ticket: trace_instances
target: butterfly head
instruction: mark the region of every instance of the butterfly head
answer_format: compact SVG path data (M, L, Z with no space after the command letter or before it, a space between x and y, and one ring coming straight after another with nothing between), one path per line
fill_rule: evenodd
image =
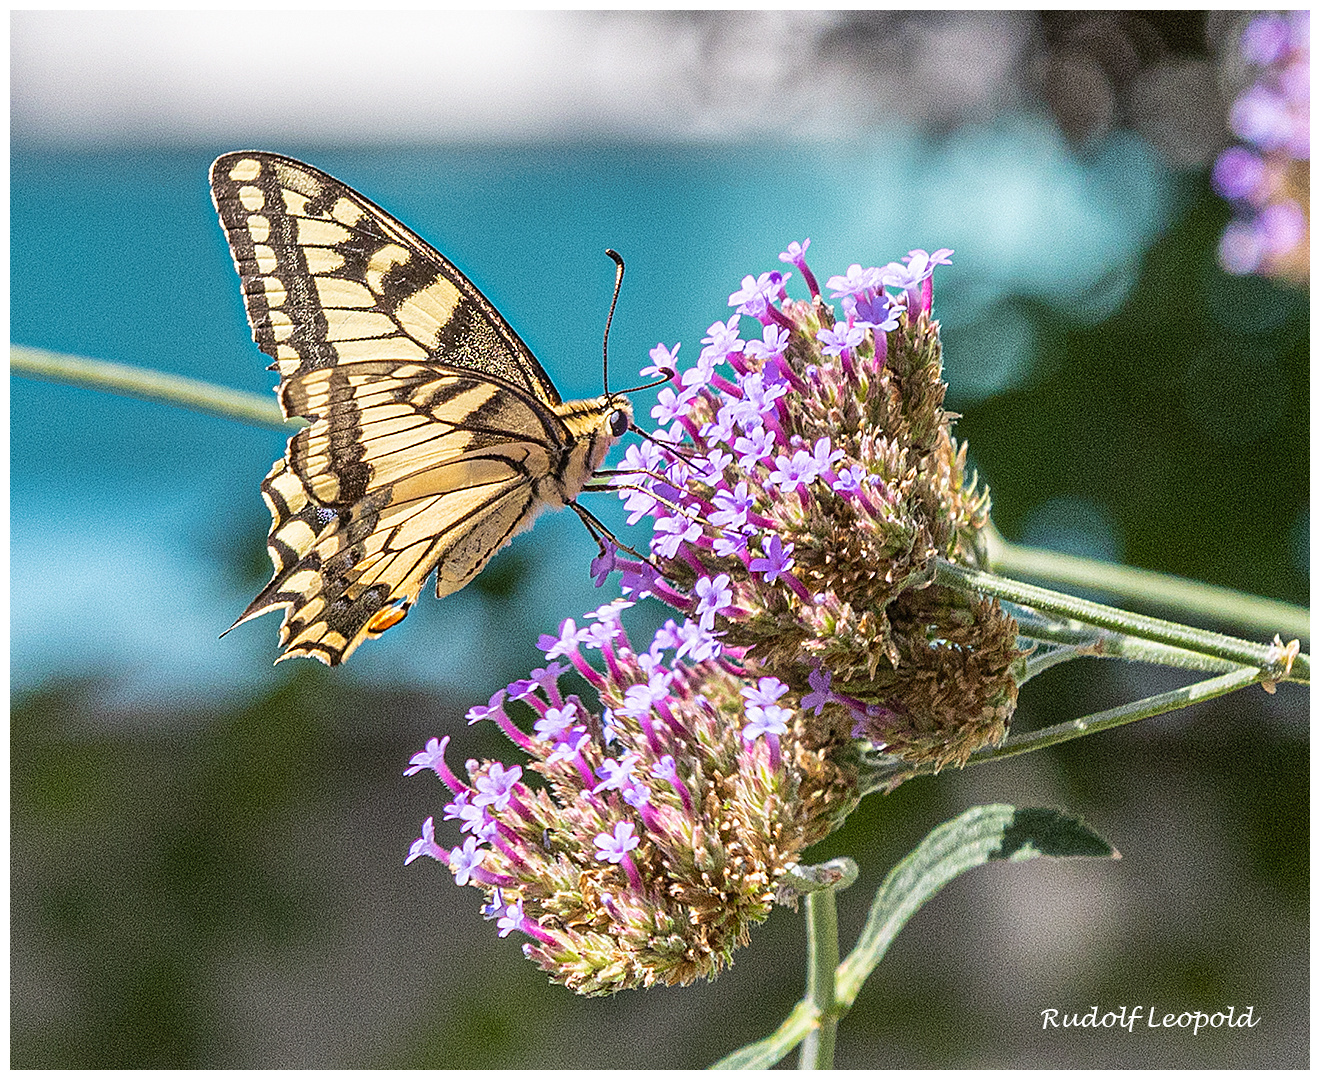
M619 394L601 398L602 407L606 414L606 423L611 438L616 441L628 431L633 421L633 409L631 401L623 395Z
M595 403L598 420L591 455L590 467L593 472L600 467L609 450L631 427L633 420L633 409L631 401L623 395L617 393L600 396Z

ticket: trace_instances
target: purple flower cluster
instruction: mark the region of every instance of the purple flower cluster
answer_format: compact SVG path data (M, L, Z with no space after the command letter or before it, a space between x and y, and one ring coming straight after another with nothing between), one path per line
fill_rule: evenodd
M656 597L745 654L751 675L772 675L788 693L778 708L791 708L816 687L811 678L834 680L829 702L844 708L851 733L901 754L915 748L895 718L909 714L918 728L919 753L953 761L1000 734L1014 694L998 691L991 723L975 710L971 733L938 745L948 726L919 717L889 676L877 680L877 668L901 669L905 650L885 612L903 592L928 583L936 557L972 559L989 500L963 479L963 457L950 436L951 417L944 412L937 324L931 319L934 270L950 263L951 250L913 250L905 259L879 267L855 264L827 279L828 305L805 258L810 241L793 244L778 257L798 270L813 295L810 302L789 300L786 287L792 271L748 275L728 300L734 314L709 326L693 366L677 369L678 346L656 345L646 374L672 374L651 414L659 427L644 441L630 446L613 479L633 523L652 518L651 561L629 560L610 547L591 567L599 585L616 569L625 595Z
M433 817L426 820L405 861L427 856L445 864L459 883L486 892L485 916L496 920L500 937L518 930L528 938L523 950L558 981L587 994L656 983L684 983L717 973L753 924L768 915L778 881L803 848L834 828L858 798L855 775L831 764L817 743L819 732L778 703L788 687L768 676L749 686L718 640L696 622L668 620L643 653L634 652L619 619L629 601L617 600L590 614L581 628L571 618L538 642L548 663L468 712L470 722L492 721L527 755L544 784L532 787L520 766L469 760L465 782L444 761L448 738L430 740L405 772L433 771L453 793L443 817L456 822L466 839L449 849L437 842ZM599 694L599 713L559 685L574 670ZM516 709L533 721L529 732L509 715ZM585 660L583 649L600 653L597 667Z
M951 436L953 416L945 411L938 323L932 318L933 274L953 253L919 250L883 267L854 266L825 280L826 298L806 261L805 240L779 255L793 270L748 275L729 299L731 317L710 325L691 367L677 369L678 346L653 348L649 373L670 375L651 413L659 427L628 449L613 477L631 523L652 519L649 558L630 558L608 543L590 568L599 586L617 572L624 596L537 642L548 662L467 714L496 724L530 761L526 767L469 760L463 780L443 760L448 739L430 741L408 771L433 770L453 793L444 813L465 836L446 849L428 818L408 855L445 862L459 884L481 889L500 934L525 934L524 951L556 979L584 994L712 976L768 911L786 871L804 849L836 828L860 797L863 742L901 758L943 767L1004 736L1016 701L1017 625L992 602L933 583L938 559L977 563L989 497L965 471L966 452ZM631 648L620 613L648 594L676 610L642 653ZM578 676L599 698L598 712L560 683ZM811 294L805 302L786 295L795 270Z
M1235 215L1220 241L1220 264L1232 274L1257 273L1300 282L1309 278L1309 10L1258 14L1247 23L1239 43L1241 56L1255 77L1253 83L1236 98L1229 113L1229 126L1240 142L1222 151L1212 170L1212 183L1217 193L1234 205Z
M712 628L717 615L736 619L746 604L746 591L718 568L731 559L768 584L778 582L808 605L813 599L794 570L793 543L785 539L783 513L761 514L747 478L807 509L821 487L881 516L895 500L872 455L859 456L851 445L834 445L842 432L806 440L794 422L792 400L810 392L809 384L821 382L818 367L799 373L786 354L801 328L775 304L785 302L787 274L776 271L746 277L728 301L737 311L726 321L710 325L695 366L679 373L675 367L679 347L656 346L644 374L673 371L676 383L663 389L651 414L660 426L649 441L629 446L615 483L634 524L645 515L654 519L651 553L667 563L681 562L691 569L686 593L642 563L623 560L610 551L592 567L600 583L611 569L622 569L625 594L654 595ZM885 367L888 333L898 328L900 316L930 315L934 266L948 263L952 252L945 248L932 254L916 249L902 262L863 269L858 263L826 282L833 298L842 301L844 320L812 327L815 347L851 375L864 362L873 376ZM797 265L818 299L816 281L804 261L809 241L792 244L779 258ZM757 319L759 335L742 340L741 317Z

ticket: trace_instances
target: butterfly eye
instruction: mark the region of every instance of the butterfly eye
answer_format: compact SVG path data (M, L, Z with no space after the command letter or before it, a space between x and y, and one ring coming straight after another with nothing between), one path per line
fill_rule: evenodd
M623 410L616 410L611 413L609 423L611 435L615 438L619 438L628 431L629 423L629 418Z

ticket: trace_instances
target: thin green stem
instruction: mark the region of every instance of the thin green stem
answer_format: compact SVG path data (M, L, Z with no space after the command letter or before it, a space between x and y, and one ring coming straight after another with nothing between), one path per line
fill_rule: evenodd
M1232 661L1165 645L1155 644L1126 635L1090 630L1083 636L1069 631L1062 635L1063 643L1055 636L1045 633L1022 631L1024 636L1034 643L1051 643L1058 647L1037 652L1025 660L1025 675L1018 680L1020 685L1058 663L1083 658L1120 659L1205 672L1225 672L1238 669L1241 665Z
M767 1069L781 1060L814 1029L818 1021L818 1016L809 1002L803 1000L798 1002L785 1020L773 1034L764 1039L735 1050L711 1066L713 1070Z
M299 421L286 421L272 396L250 393L164 372L11 344L11 372L36 378L92 388L144 399L159 401L251 424L291 431L303 426Z
M800 1045L800 1068L831 1068L838 1020L848 1007L840 1001L835 989L839 961L836 894L856 881L859 871L856 863L846 856L812 866L791 867L781 884L781 895L805 897L808 944L808 970L806 994L774 1034L736 1050L711 1067L715 1069L763 1069L771 1067Z
M1170 612L1225 623L1268 636L1277 632L1285 639L1309 640L1309 611L1302 607L1160 573L1011 543L1004 540L991 524L984 532L989 568L997 573L1070 587L1104 592L1135 604L1152 604Z
M819 1022L805 1037L799 1050L799 1069L832 1069L838 1020L835 981L839 958L836 891L833 887L809 892L805 899L808 955L807 989L805 998L819 1018Z
M966 765L980 764L1032 752L1088 735L1179 709L1265 681L1265 674L1257 668L1243 668L1223 675L1036 731L1010 737L998 746L984 748L970 755ZM904 780L938 771L934 766L885 763L872 770L867 777L867 790L891 788Z
M1261 669L1275 681L1309 682L1309 656L1298 654L1289 668L1278 647L1260 644L1102 605L944 560L938 560L935 580L941 584L965 591L981 593L1103 629Z

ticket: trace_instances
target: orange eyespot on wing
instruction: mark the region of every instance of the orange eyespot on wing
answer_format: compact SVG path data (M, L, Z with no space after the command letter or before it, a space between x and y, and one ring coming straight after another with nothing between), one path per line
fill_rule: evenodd
M366 627L366 634L370 637L375 637L401 622L406 616L409 609L408 605L401 605L378 612L372 616Z

